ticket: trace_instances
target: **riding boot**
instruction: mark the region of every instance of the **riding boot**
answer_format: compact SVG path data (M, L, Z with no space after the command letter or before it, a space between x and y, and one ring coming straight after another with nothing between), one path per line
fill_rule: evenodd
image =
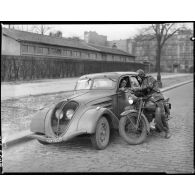
M171 137L170 129L169 128L168 121L165 122L167 127L167 131L165 133L165 138L168 139Z
M170 130L169 130L165 132L165 138L168 139L172 136L171 135Z
M167 138L167 139L171 137L170 129L169 128L168 119L165 115L165 113L162 113L162 121L165 128L166 126L165 134L165 138Z

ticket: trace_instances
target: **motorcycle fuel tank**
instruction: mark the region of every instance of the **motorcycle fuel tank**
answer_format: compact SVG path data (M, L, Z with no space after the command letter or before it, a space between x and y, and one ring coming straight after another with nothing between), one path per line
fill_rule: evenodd
M150 101L148 101L147 103L146 101L145 107L144 105L145 109L147 109L149 111L155 111L156 109L156 104L154 102Z

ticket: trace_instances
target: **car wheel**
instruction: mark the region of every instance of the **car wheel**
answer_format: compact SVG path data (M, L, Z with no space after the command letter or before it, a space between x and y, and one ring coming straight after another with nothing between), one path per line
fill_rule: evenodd
M106 148L109 142L110 134L110 127L108 121L105 117L100 117L96 125L95 133L91 136L91 140L92 144L96 149L101 150Z

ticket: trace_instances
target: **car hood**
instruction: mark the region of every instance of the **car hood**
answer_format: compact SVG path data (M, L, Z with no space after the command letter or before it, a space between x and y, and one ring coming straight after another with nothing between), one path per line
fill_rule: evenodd
M81 91L77 92L73 95L68 97L67 99L68 101L73 100L79 103L85 104L92 103L92 104L105 101L113 99L110 97L116 94L114 92L113 90L89 90L87 91Z

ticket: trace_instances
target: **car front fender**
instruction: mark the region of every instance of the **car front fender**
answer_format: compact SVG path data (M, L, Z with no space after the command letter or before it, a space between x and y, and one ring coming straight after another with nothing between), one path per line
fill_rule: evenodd
M96 107L98 108L91 108L85 111L81 117L78 123L77 130L80 131L84 132L88 134L91 134L95 133L95 130L97 122L101 116L105 116L107 119L110 125L110 128L112 129L118 128L119 121L118 119L112 111L106 108L102 108Z
M45 120L47 115L51 108L45 108L43 109L38 111L33 117L30 124L30 131L37 133L45 133Z

